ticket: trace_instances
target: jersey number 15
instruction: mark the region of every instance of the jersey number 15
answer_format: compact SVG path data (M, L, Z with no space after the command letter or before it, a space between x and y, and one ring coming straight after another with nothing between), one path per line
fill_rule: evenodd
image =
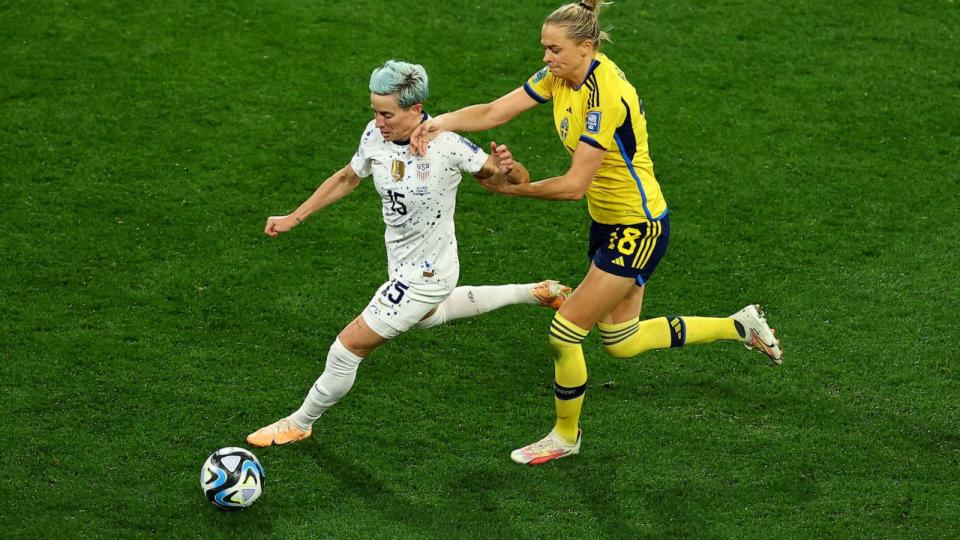
M392 190L388 190L388 196L390 200L390 209L400 215L407 215L407 207L400 201L404 198L404 194L397 192L393 192Z

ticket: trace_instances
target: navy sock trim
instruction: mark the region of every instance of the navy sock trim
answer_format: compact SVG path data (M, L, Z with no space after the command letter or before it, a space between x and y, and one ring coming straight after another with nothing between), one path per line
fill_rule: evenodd
M623 341L629 337L639 332L639 323L638 323L620 331L608 333L601 331L601 335L604 345L613 345Z
M668 317L667 320L670 328L671 348L677 347L681 347L685 344L686 338L686 327L684 319L681 317Z
M571 329L565 326L554 318L551 323L550 335L562 341L570 343L580 343L585 339L586 335L580 335Z

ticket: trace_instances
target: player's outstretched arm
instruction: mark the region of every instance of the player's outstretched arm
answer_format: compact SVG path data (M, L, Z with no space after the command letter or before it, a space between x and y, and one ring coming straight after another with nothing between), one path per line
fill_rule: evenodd
M420 124L412 133L410 138L413 151L420 155L425 155L427 145L443 131L466 132L472 132L490 129L502 125L523 112L537 105L536 101L532 98L520 87L490 103L468 106L456 111L439 115Z
M509 148L505 145L499 145L495 142L491 142L491 153L484 165L474 176L484 187L496 191L492 186L502 184L515 184L528 183L530 179L529 172L522 163L515 161Z
M575 152L570 168L564 175L531 183L512 184L508 183L488 185L484 182L484 187L493 191L509 195L554 200L579 200L584 197L596 173L599 169L606 151L587 144L579 144Z
M284 216L272 216L267 219L264 232L268 236L275 237L292 229L301 223L311 214L339 200L353 191L360 182L360 179L349 164L328 178L318 187L314 193L293 212Z

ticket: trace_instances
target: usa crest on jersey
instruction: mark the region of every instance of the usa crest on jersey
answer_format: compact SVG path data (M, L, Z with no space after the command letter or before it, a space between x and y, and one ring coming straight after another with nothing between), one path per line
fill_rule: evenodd
M417 178L422 181L428 180L430 176L430 166L429 162L420 162L416 164L417 174Z

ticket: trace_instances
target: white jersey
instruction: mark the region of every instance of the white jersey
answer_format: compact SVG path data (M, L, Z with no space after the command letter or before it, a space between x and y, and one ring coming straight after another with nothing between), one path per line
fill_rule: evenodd
M455 133L443 132L429 146L425 156L412 155L408 145L384 140L372 120L366 127L357 151L350 164L358 177L365 178L372 174L376 190L381 195L389 278L410 287L410 295L425 301L435 301L448 295L456 286L460 274L454 218L457 191L463 172L474 174L481 169L489 156L476 145Z

